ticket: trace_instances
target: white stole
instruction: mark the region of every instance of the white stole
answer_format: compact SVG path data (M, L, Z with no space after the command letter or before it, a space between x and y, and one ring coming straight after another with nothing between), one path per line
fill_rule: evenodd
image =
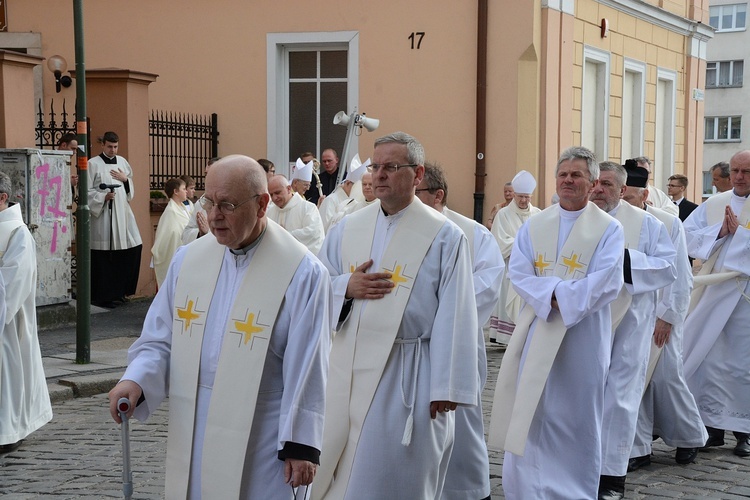
M559 312L553 309L547 322L538 318L532 307L527 306L522 311L502 362L497 381L488 441L489 446L503 449L519 456L523 456L530 426L554 361L567 330ZM537 276L555 275L565 280L584 278L598 244L611 221L611 217L590 202L576 221L559 254L557 248L560 220L559 207L553 206L532 217L528 222L532 246L537 259L535 265ZM535 329L522 371L519 367L531 324L537 318ZM549 269L554 261L554 269Z
M201 469L201 498L238 498L249 437L252 426L258 392L271 333L288 286L307 249L274 222L268 220L266 230L244 276L222 339L222 345L208 412ZM212 237L205 237L197 240L187 248L182 268L192 271L180 273L175 290L170 378L170 398L166 484L166 498L184 499L187 495L192 449L198 380L202 342L206 324L207 311L213 296L226 249Z
M646 211L641 209L636 208L629 204L621 201L615 217L622 224L624 232L625 248L632 248L637 249L639 245L642 226L646 217ZM618 295L618 296L611 304L612 328L612 342L614 342L614 333L632 303L632 295L628 293L624 283Z
M433 241L446 221L445 216L415 199L406 209L381 259L379 272L392 272L395 287L380 300L354 300L350 315L341 331L336 334L332 346L326 397L326 412L320 468L317 472L313 498L343 498L347 485L362 428L394 342L420 266ZM377 217L381 209L379 201L347 216L342 242L342 272L351 273L360 265L370 259ZM410 433L412 421L408 420L405 434Z
M17 229L24 225L24 221L20 218L15 218L15 214L11 212L17 212L20 217L20 205L15 203L14 205L5 209L9 211L11 218L7 220L0 221L0 259L3 256L9 244L10 239Z

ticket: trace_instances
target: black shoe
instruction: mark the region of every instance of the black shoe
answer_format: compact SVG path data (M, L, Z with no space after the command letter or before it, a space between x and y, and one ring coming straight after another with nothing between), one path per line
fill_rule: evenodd
M643 455L645 456L633 457L629 459L628 464L627 471L632 472L642 467L647 466L651 464L651 460L650 455Z
M750 434L744 433L740 433L736 432L734 433L737 438L737 444L734 449L734 454L741 457L746 457L750 456Z
M707 441L703 448L704 449L711 447L723 446L725 444L724 439L725 430L706 426L707 431L709 436Z
M601 475L598 492L598 500L619 500L624 499L626 476L615 476Z
M686 465L694 462L697 456L698 452L698 448L682 448L678 447L676 450L675 459L676 463Z
M22 442L22 440L16 441L18 442L8 444L0 445L0 454L4 454L12 452L18 449Z

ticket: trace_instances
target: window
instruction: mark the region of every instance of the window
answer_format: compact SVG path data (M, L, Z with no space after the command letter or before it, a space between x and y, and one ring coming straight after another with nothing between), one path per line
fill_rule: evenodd
M706 142L719 141L739 141L741 138L741 116L732 116L730 117L705 117L705 130L704 139Z
M727 87L741 87L743 84L743 76L744 60L737 60L735 61L730 61L708 62L706 73L706 88Z
M610 53L586 46L584 50L582 101L581 145L593 151L598 159L604 161L608 159L608 135L609 97Z
M621 158L625 159L641 156L644 142L645 90L646 73L647 69L644 63L625 58L623 76L622 109L622 125Z
M311 151L319 158L324 149L331 147L341 155L346 135L346 127L333 124L333 118L338 111L353 112L358 106L358 70L359 64L358 33L354 31L335 32L267 33L267 146L266 157L276 164L277 173L288 174L291 170L290 166L302 152ZM357 152L358 136L351 138L349 150Z
M669 69L657 68L657 75L654 138L654 155L652 169L653 181L655 186L662 186L666 184L668 178L673 172L675 157L675 143L676 103L677 73Z
M746 18L747 4L729 4L731 5L710 6L710 13L709 24L719 32L724 31L737 31L744 30L746 26Z

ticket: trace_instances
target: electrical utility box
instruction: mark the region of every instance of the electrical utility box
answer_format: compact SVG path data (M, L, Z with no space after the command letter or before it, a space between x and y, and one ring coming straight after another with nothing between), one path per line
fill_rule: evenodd
M0 169L10 176L12 189L9 202L20 203L24 221L32 234L36 243L37 270L37 283L36 306L42 306L69 302L71 295L71 244L74 234L74 229L71 212L72 198L70 167L72 152L34 149L0 149Z

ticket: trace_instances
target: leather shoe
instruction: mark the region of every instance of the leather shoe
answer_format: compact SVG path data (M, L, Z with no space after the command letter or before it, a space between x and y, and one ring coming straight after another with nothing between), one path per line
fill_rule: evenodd
M18 442L1 445L0 446L0 454L4 454L12 452L18 449L22 442L22 440L19 440Z
M675 459L676 463L686 465L694 462L697 456L698 452L698 448L682 448L678 447L676 450Z
M734 433L737 438L737 444L734 449L734 454L741 457L746 457L750 456L750 434L742 433Z
M706 426L706 429L709 437L706 443L702 448L705 449L712 447L722 446L725 444L724 439L724 430Z
M627 471L632 472L642 467L647 466L651 464L651 460L650 455L643 455L645 456L633 457L629 459L628 464Z
M598 500L619 500L624 499L625 489L625 484L626 476L617 476L601 475L598 491Z

